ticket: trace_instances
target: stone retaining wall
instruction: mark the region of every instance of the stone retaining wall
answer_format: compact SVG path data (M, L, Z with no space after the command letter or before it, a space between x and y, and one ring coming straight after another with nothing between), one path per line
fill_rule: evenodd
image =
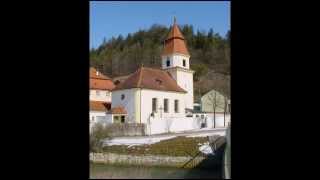
M90 153L90 161L96 163L114 164L131 165L155 166L179 167L181 167L187 162L192 158L190 157L174 157L170 156L150 155L143 155L145 156L137 155L127 155L111 153ZM207 157L200 156L196 158L195 158L190 165L186 166L186 168L191 168L197 165L203 161Z

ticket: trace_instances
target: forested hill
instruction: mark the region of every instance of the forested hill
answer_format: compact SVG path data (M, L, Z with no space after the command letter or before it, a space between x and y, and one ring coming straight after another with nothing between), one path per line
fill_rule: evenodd
M129 34L125 37L122 36L114 37L104 41L97 49L90 49L90 65L94 67L111 77L126 75L135 71L142 64L148 67L161 68L161 51L163 47L163 43L169 32L169 27L158 25L153 25L148 29ZM194 89L197 102L197 96L206 92L211 89L215 89L230 97L230 30L227 34L225 38L216 33L211 29L207 32L199 30L195 31L192 25L182 25L184 26L179 26L186 40L187 46L191 56L190 61L192 70L195 70L194 79Z

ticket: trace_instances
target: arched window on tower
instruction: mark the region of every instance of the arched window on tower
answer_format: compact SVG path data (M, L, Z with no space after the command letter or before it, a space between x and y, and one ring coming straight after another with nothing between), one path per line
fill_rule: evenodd
M186 67L186 61L187 60L183 59L183 66Z
M167 59L166 64L168 68L170 65L170 58L168 56Z

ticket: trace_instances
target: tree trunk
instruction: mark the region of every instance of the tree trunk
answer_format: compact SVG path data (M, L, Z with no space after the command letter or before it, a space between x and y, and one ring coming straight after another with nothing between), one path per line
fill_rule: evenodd
M217 107L216 100L216 92L214 92L214 105L213 109L214 113L214 128L216 128L216 105Z
M225 128L225 123L226 113L224 110L224 126Z
M227 105L227 101L226 103L227 99L225 97L224 99L224 126L225 128L225 123L226 111L227 107L226 109Z
M214 129L216 126L215 115L216 117L215 107L213 108L214 112Z

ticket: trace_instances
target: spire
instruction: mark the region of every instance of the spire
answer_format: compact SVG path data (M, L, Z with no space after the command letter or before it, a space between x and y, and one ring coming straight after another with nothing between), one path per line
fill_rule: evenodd
M174 20L173 25L164 43L164 51L163 49L162 55L172 54L173 53L177 53L189 55L189 53L186 46L184 39L185 41L185 39L180 30L176 22L176 18L174 15Z
M176 18L174 15L174 22L172 27L166 39L167 40L171 39L172 38L179 38L183 40L184 40L184 37L179 29L179 28L176 22Z

